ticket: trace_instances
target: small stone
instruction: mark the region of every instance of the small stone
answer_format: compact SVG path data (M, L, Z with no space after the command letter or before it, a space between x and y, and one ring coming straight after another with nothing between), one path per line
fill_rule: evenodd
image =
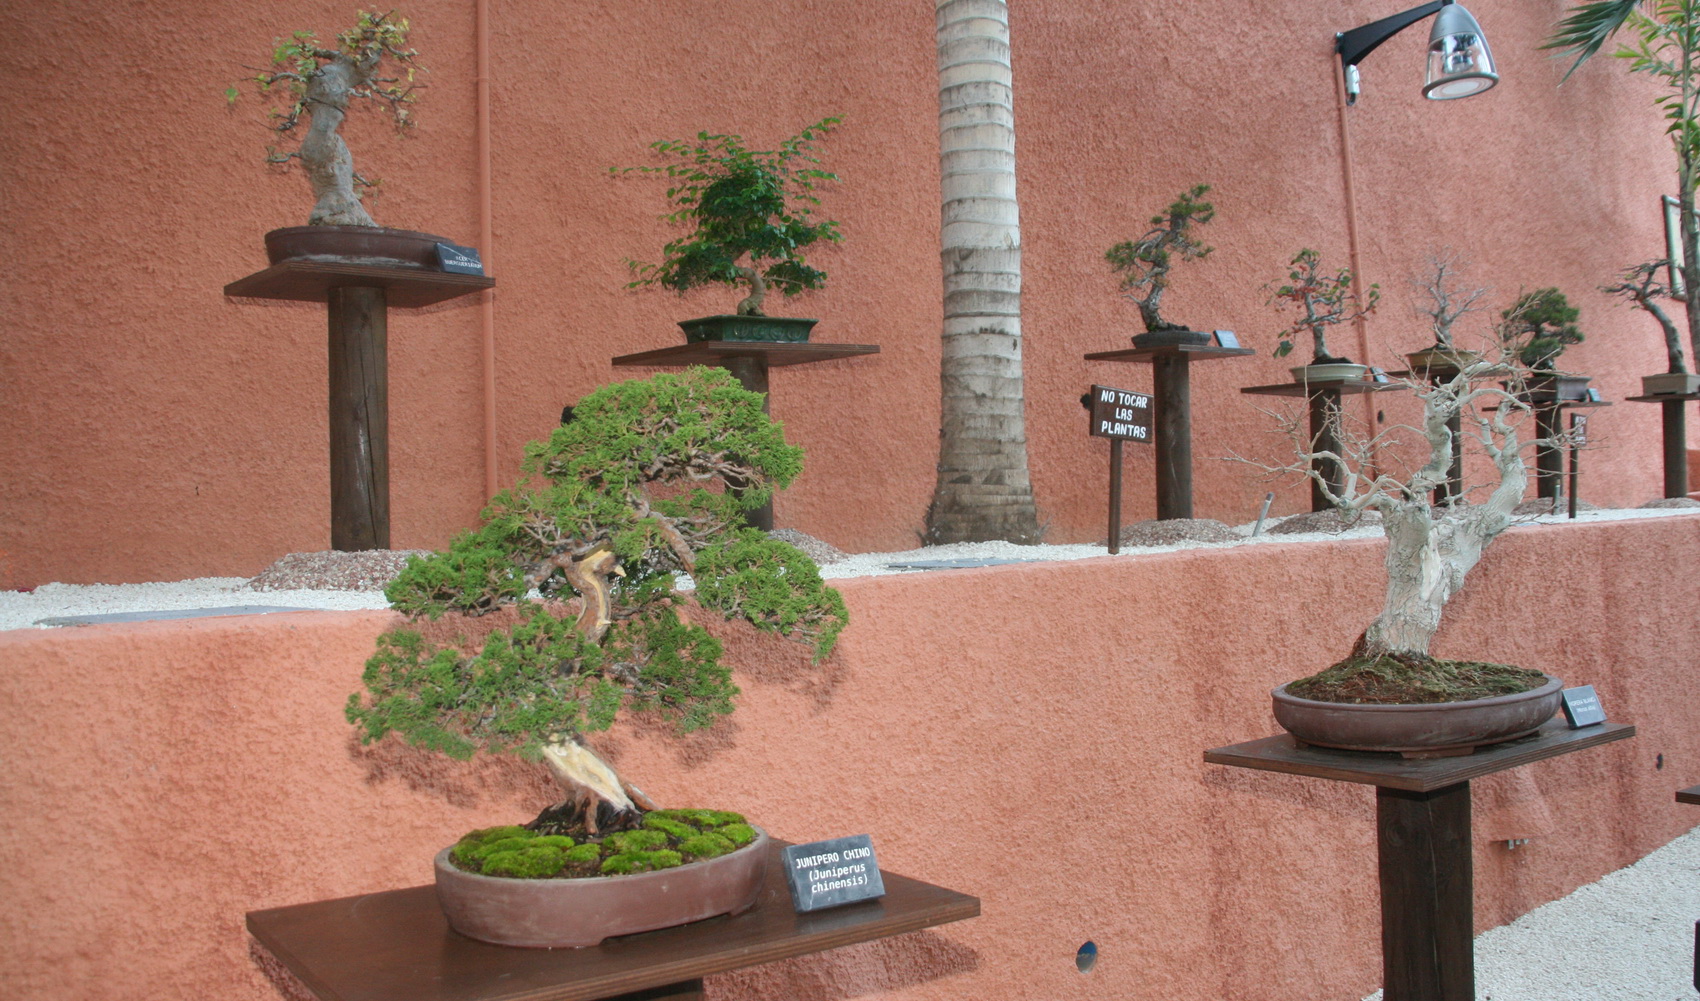
M1662 497L1643 504L1640 508L1649 509L1700 509L1700 501L1687 497Z
M382 590L398 575L409 557L430 555L430 550L368 550L351 552L333 551L288 554L247 582L247 588L263 591L286 590L333 590L366 591Z

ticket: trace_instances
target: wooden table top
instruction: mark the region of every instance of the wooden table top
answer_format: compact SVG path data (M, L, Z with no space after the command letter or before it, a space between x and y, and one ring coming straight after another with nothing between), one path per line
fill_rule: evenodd
M1348 751L1297 745L1291 735L1283 734L1208 750L1204 754L1205 762L1374 785L1416 792L1429 792L1507 769L1633 736L1635 726L1609 722L1573 730L1560 715L1528 737L1480 748L1470 755L1410 760L1394 753Z
M1295 397L1307 397L1327 392L1338 392L1348 394L1358 394L1407 389L1406 385L1395 382L1378 382L1362 379L1339 379L1335 380L1313 380L1303 383L1298 382L1249 387L1240 389L1243 394Z
M340 287L380 287L386 290L387 305L396 308L413 308L435 304L494 287L494 277L444 272L423 268L393 267L299 260L283 262L228 284L222 289L226 296L325 303L330 289Z
M980 913L979 899L883 870L884 898L802 915L793 911L779 854L785 843L774 840L767 882L757 907L746 914L613 939L591 948L550 950L504 947L471 940L449 929L431 885L251 912L246 916L249 933L323 1001L590 1001L975 917Z
M1700 805L1700 785L1678 790L1675 795L1676 801L1680 803L1693 804Z

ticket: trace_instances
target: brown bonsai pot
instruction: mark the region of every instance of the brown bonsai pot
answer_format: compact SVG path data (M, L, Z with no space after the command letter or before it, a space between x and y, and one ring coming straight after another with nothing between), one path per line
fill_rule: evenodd
M1658 375L1642 376L1643 394L1648 396L1663 395L1692 395L1700 392L1700 374L1680 373L1664 373Z
M815 319L720 314L681 321L677 324L684 330L688 343L707 341L756 342L765 343L804 343L808 341L811 330L819 321Z
M377 227L349 226L298 226L277 229L266 233L264 239L269 262L274 265L290 260L300 260L424 268L440 270L436 249L436 243L453 243L446 238L426 233Z
M1406 355L1410 368L1416 375L1426 378L1432 376L1448 376L1482 360L1483 356L1478 352L1453 349L1436 344L1417 352L1410 353Z
M1560 707L1562 682L1548 675L1546 683L1535 689L1518 694L1458 702L1423 704L1355 704L1308 700L1287 693L1285 684L1272 691L1276 721L1302 743L1345 750L1400 752L1410 756L1466 754L1475 748L1528 735L1552 718Z
M1187 345L1205 345L1211 342L1212 332L1206 332L1183 330L1163 330L1132 335L1132 343L1137 349Z
M1290 371L1296 383L1307 384L1317 382L1352 381L1363 380L1368 371L1368 366L1349 362L1326 362L1293 367Z
M497 877L467 872L452 865L447 847L435 859L437 896L451 928L471 938L502 945L541 948L594 946L606 938L674 926L725 914L740 914L753 908L763 885L770 854L768 836L759 827L754 842L721 857L653 872L603 877L531 879Z

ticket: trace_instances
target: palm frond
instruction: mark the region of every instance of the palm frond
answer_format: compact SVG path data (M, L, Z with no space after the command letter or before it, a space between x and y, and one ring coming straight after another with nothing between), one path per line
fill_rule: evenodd
M1559 22L1553 34L1540 48L1547 49L1559 49L1562 56L1575 52L1576 60L1565 74L1561 83L1599 50L1602 46L1628 19L1640 4L1642 0L1589 0L1570 9L1567 16Z

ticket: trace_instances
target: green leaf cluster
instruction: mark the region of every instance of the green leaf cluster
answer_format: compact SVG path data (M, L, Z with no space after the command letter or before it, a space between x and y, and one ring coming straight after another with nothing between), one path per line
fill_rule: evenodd
M667 199L673 208L663 220L691 228L687 234L664 245L660 263L627 262L637 277L628 287L657 286L681 292L710 284L772 286L787 295L823 286L827 274L807 263L804 251L819 241L836 242L842 239L837 222L815 218L813 208L821 203L815 189L838 176L819 167L814 145L842 121L828 116L782 142L776 150L751 150L740 135L699 132L694 139L656 141L649 148L674 160L664 166L609 168L613 174L654 174L668 178Z
M1583 342L1584 336L1576 322L1579 317L1579 308L1570 306L1565 295L1556 288L1544 288L1523 294L1502 313L1500 335L1506 347L1515 351L1520 363L1536 372L1551 372L1556 360L1568 346Z
M1290 260L1288 282L1277 286L1264 286L1270 292L1269 305L1289 303L1301 314L1297 321L1277 334L1279 341L1274 356L1284 357L1293 351L1296 336L1308 330L1316 347L1315 361L1329 361L1324 350L1326 327L1354 321L1372 313L1380 301L1379 285L1370 285L1361 300L1352 290L1353 274L1349 267L1332 272L1322 268L1320 252L1304 247Z

